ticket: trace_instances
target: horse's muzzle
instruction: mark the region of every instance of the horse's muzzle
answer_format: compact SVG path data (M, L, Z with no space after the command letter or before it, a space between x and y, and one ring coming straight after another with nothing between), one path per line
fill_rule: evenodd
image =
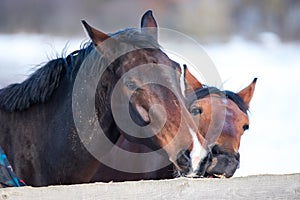
M186 150L183 150L179 152L177 156L176 162L177 166L181 169L177 169L178 171L178 175L181 176L197 178L198 177L204 177L209 166L211 165L212 161L212 155L210 151L208 149L207 152L208 152L206 156L202 159L198 165L197 169L193 169L192 167L190 155L190 151Z
M222 178L228 178L232 177L236 170L239 166L240 161L240 157L239 153L233 154L234 153L229 153L222 151L216 144L212 149L212 161L211 165L207 168L205 175L205 177Z

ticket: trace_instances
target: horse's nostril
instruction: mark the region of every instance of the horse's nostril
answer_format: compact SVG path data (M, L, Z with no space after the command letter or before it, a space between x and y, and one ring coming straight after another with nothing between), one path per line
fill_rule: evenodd
M238 153L234 155L237 161L240 161L240 154Z
M177 154L176 159L176 161L178 165L183 171L188 170L191 166L190 155L190 151L188 150L182 150Z
M211 150L211 153L215 155L216 154L220 154L221 152L221 151L218 145L214 145Z

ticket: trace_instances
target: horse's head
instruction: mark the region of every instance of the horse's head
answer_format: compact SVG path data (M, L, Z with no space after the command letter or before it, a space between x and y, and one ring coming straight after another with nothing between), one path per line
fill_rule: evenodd
M194 119L199 121L199 129L207 141L212 150L212 164L207 168L206 175L208 177L232 177L239 165L240 158L239 151L240 141L243 134L249 127L249 119L247 113L250 101L252 97L257 79L254 79L251 84L239 92L235 93L228 91L221 91L215 88L206 87L202 87L201 83L191 75L189 71L185 67L186 92L188 96L193 90L198 98L188 101L188 108L193 116L198 117Z
M100 95L96 96L96 105L103 105L102 101L105 95L109 96L112 115L121 133L130 141L144 144L154 150L163 149L167 154L170 160L177 168L180 173L187 176L203 176L210 162L210 152L207 147L206 143L195 122L185 106L183 97L180 88L180 69L179 65L170 59L166 54L161 51L157 41L157 24L150 10L142 16L141 25L141 31L134 29L130 29L118 32L114 34L108 35L90 26L84 21L84 25L97 50L104 60L108 57L116 57L111 62L107 62L109 66L103 74L98 86ZM106 94L102 93L105 89Z

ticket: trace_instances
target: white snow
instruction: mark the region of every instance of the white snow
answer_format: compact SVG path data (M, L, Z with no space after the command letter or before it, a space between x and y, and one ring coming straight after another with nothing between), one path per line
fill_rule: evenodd
M224 88L236 92L250 84L256 76L258 79L253 98L250 105L250 130L243 135L240 149L241 159L241 166L234 176L242 176L254 174L276 174L300 172L300 131L296 129L300 123L300 111L299 107L300 99L300 91L299 86L300 78L300 44L290 44L282 43L273 35L267 34L263 34L259 43L246 41L237 37L224 44L213 44L204 46L207 53L212 59L216 66L224 84ZM60 55L68 42L67 54L79 48L84 39L72 38L63 38L40 35L31 35L19 34L17 35L0 35L0 88L4 87L10 83L19 82L26 78L29 74L36 70L37 65L47 62L51 58L55 58Z
M299 102L300 94L299 84L300 68L300 44L283 44L276 40L266 40L266 38L260 43L252 43L236 38L229 43L221 46L220 44L208 46L206 50L215 63L224 82L224 88L234 91L238 91L248 85L256 76L258 79L253 98L250 104L250 130L243 135L240 149L241 159L241 166L234 176L240 176L266 173L270 174L291 173L300 172L300 136L297 124L300 122Z

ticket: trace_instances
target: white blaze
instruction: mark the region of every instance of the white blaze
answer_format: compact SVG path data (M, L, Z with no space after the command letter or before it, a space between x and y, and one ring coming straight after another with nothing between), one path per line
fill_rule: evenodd
M201 160L207 155L207 151L203 148L199 141L197 136L195 132L190 128L190 130L189 128L193 141L193 147L191 152L190 153L191 162L192 166L192 172L194 172L197 168Z
M180 65L181 69L180 84L181 91L183 96L185 97L185 90L186 90L185 86L185 82L184 77L185 79L184 75L185 71L184 73L184 67Z

